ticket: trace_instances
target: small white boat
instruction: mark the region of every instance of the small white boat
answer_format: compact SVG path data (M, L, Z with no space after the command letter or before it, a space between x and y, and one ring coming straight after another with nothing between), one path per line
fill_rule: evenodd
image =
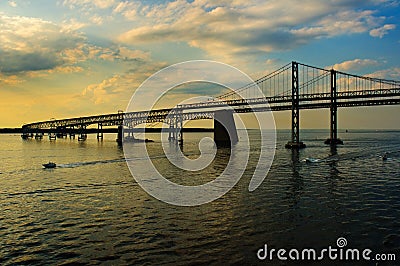
M53 162L50 162L42 165L44 166L42 167L47 168L55 168L56 166L57 165Z
M308 157L303 160L307 163L314 163L322 161L320 159L310 158L308 158Z

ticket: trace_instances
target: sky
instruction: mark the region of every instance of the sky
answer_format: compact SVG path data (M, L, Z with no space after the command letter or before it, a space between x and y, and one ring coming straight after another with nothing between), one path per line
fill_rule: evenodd
M292 61L296 61L324 68L332 68L351 73L400 80L400 0L302 0L182 0L172 1L150 0L143 1L91 0L0 0L0 127L19 127L29 122L110 113L125 110L131 96L138 86L154 73L169 65L189 60L213 60L232 65L256 79ZM342 109L339 110L339 128L357 128L400 129L399 105ZM301 128L329 128L329 110L312 110L301 112ZM278 128L290 128L290 112L275 113L275 120ZM174 97L183 98L196 92L181 89Z

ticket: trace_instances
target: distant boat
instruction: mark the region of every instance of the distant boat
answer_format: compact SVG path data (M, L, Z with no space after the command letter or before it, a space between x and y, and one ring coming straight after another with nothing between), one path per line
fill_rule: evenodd
M154 142L153 140L149 139L145 138L147 139L140 139L133 137L125 137L124 140L124 142L138 143L142 142L146 142L146 143L150 142Z
M322 161L320 159L310 158L306 158L303 160L307 163L314 163Z
M50 162L42 165L44 166L42 167L47 168L55 168L56 166L57 165L53 162Z

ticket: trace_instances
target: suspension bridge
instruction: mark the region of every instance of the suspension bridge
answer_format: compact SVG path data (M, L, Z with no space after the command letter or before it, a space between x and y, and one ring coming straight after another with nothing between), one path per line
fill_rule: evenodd
M118 127L117 141L120 145L125 137L124 132L131 134L134 127L140 124L156 123L160 122L169 125L169 139L172 141L183 142L182 126L184 121L203 119L214 119L218 108L229 105L237 113L280 111L291 110L291 137L285 148L297 149L306 147L300 138L300 109L311 109L330 108L330 136L324 143L332 145L343 144L338 137L337 108L348 107L386 105L400 105L400 81L351 74L331 69L325 69L297 62L292 62L244 87L233 89L227 93L220 95L209 101L179 105L174 108L170 108L132 112L122 112L92 116L64 119L50 120L22 125L22 138L43 138L44 132L48 133L50 139L67 136L74 137L76 133L80 141L86 140L89 126L97 125L97 138L102 140L104 131L102 127ZM263 94L261 98L257 93L260 89Z

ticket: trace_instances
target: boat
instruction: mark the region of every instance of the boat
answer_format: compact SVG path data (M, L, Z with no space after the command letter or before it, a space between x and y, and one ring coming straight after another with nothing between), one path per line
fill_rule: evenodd
M47 168L55 168L56 166L57 165L53 162L50 162L42 165L44 166L42 167Z
M310 158L306 158L303 160L307 163L316 163L322 161L320 159Z
M124 138L124 142L137 143L146 142L144 143L154 142L153 140L149 139L145 138L147 139L140 139L133 137L129 136Z

